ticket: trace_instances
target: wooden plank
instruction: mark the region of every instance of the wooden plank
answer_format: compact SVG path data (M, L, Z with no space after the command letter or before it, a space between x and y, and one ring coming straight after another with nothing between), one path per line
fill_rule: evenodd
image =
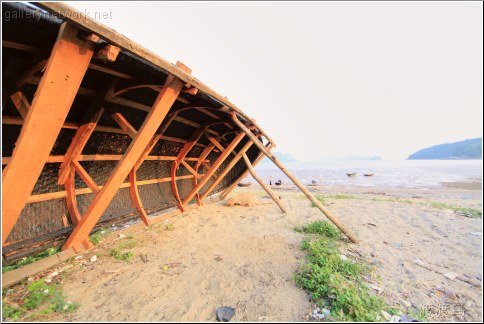
M235 148L242 139L244 137L244 133L239 133L241 134L237 135L227 147L225 151L221 154L213 164L211 169L207 171L205 175L190 193L186 196L182 202L182 207L186 206L190 201L190 200L194 198L196 194L207 182L210 178L226 159L229 155Z
M221 199L225 199L228 194L230 194L231 191L236 188L238 183L244 179L247 175L248 175L249 171L248 168L239 178L223 191L220 195ZM258 156L254 162L253 161L252 165L255 169L256 166L265 156L261 151ZM266 146L267 150L271 150L272 148L271 143L267 143Z
M142 204L142 203L137 186L136 169L137 168L133 168L129 174L130 188L130 193L132 200L136 207L138 211L143 222L147 225L149 225L148 215L147 214Z
M248 169L252 176L263 188L269 195L273 200L279 207L283 213L287 214L287 212L285 208L278 198L273 192L267 184L259 177L257 175L249 159L245 153L243 153L242 156L245 162Z
M10 97L15 106L19 112L23 120L24 119L25 120L27 116L28 112L30 108L30 104L25 96L21 91L17 91L10 95Z
M188 168L186 169L196 177L194 178L198 178L202 176L196 172L184 159L183 161L182 159L181 164L183 164L185 168Z
M206 191L205 193L200 196L200 198L202 201L211 193L215 188L223 179L228 173L237 163L243 156L247 150L254 144L250 141L248 141L243 147L236 155L229 164Z
M44 74L38 87L15 147L11 160L3 171L2 238L2 244L6 241L22 210L39 176L65 120L87 68L95 47L94 43L77 38L78 29L65 23L60 26L59 35L54 45Z
M95 182L85 170L79 163L79 162L74 160L73 162L72 160L72 165L75 171L78 173L81 178L87 185L90 188L94 194L98 194L101 189L99 187Z
M340 220L322 205L320 201L315 198L304 185L300 183L298 179L288 170L284 167L280 161L270 152L266 149L260 141L254 136L250 130L245 127L238 119L235 113L232 113L232 119L239 127L274 164L296 185L317 208L343 232L352 242L357 243L358 241L356 237L348 230Z
M77 204L75 188L75 171L71 168L67 179L64 184L66 195L66 202L69 214L71 221L74 226L78 224L81 218L80 212L79 212Z
M183 86L183 82L178 79L175 79L161 91L156 100L151 111L146 118L126 152L101 190L96 196L81 219L81 220L67 240L63 248L79 248L81 244L88 236L116 193L122 183L136 163L172 106Z
M213 137L207 137L211 143L215 145L215 147L217 147L221 152L225 151L225 148Z
M67 176L70 172L71 162L77 160L95 129L99 120L102 116L104 109L102 105L105 99L113 90L116 85L116 81L113 81L93 99L83 118L81 124L77 130L65 155L64 154L64 159L59 169L58 184L62 184L67 180Z
M106 107L106 108L115 122L132 138L136 138L137 131L122 114L118 112L112 108L108 107Z

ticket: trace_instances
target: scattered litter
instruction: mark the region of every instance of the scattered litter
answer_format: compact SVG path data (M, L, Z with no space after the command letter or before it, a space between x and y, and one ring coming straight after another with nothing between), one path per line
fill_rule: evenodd
M444 275L447 279L451 280L455 280L458 276L457 274L450 272L446 272L448 273L444 273Z
M51 273L47 276L47 279L52 279L58 275L60 273L57 271L55 271Z
M317 320L321 320L325 318L325 317L330 315L330 310L325 308L317 308L312 312L313 313L309 316L313 319Z
M218 321L229 322L231 318L235 315L235 309L231 307L225 306L221 307L219 307L216 311L216 316Z
M97 261L97 257L98 256L95 255L91 256L90 261L92 263L96 262Z

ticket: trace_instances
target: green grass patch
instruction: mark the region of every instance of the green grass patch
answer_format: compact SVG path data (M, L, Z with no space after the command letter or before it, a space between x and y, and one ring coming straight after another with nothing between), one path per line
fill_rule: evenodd
M31 320L35 320L41 316L56 312L60 313L73 312L80 306L76 303L66 302L65 297L62 292L61 287L55 284L48 284L44 282L44 278L27 286L27 291L25 295L15 303L7 301L5 296L2 300L2 321L13 321L30 319Z
M130 251L126 252L123 253L119 248L114 248L109 251L109 255L114 257L116 259L122 261L127 261L127 262L131 261L131 260L133 256L133 252Z
M118 260L123 261L130 262L134 254L131 251L123 252L123 250L130 249L134 248L137 244L137 242L133 235L128 235L128 236L120 240L120 241L115 248L112 249L107 253L111 256Z
M327 202L324 196L316 195L315 198L319 201L322 203L320 204L327 205ZM311 203L311 207L316 207L316 206L312 201Z
M2 266L2 273L6 273L7 272L21 267L25 265L30 264L37 261L47 257L55 254L60 251L60 247L51 247L40 253L34 256L23 257L23 258L10 265L6 265Z
M339 238L341 233L326 221L319 220L299 227L295 227L295 231L299 233L314 234L318 234L323 235L330 238Z
M89 236L91 241L94 245L98 245L103 238L108 235L111 231L110 229L106 228L101 228L95 233Z
M168 223L170 224L165 225L165 230L169 231L173 231L174 229L174 224L172 223Z
M469 217L472 218L482 218L482 211L477 209L472 208L468 208L451 205L439 202L428 202L424 203L421 203L421 205L428 206L433 208L451 210L463 216Z
M295 274L294 278L297 285L307 290L311 297L319 307L323 307L329 309L333 318L343 321L382 321L381 311L390 309L383 300L372 292L361 279L363 275L371 270L368 265L359 263L349 259L343 259L338 248L338 242L334 233L335 229L325 221L317 221L295 229L301 232L311 234L302 241L301 246L302 250L307 251L306 263L301 265L300 269Z

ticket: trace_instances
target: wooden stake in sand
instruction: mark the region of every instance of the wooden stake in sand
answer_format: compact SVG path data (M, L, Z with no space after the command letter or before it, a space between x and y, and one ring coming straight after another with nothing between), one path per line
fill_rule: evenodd
M245 125L239 121L236 115L236 112L232 112L232 119L239 127L256 145L276 166L280 168L283 173L301 190L316 207L334 223L353 243L357 243L358 241L354 235L341 223L339 219L328 210L299 182L300 181L285 168L273 154L268 151L265 147Z
M287 214L286 210L278 198L273 192L264 182L261 178L258 177L249 159L245 153L244 152L242 156L252 176L264 189L270 196L273 200L279 207L282 211L283 213Z

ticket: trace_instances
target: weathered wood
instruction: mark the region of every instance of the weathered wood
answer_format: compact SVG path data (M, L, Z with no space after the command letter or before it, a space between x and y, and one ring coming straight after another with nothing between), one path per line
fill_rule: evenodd
M220 195L221 199L225 199L228 194L230 194L231 191L236 188L238 183L244 179L247 175L248 175L249 171L248 168L237 180L223 191ZM255 169L256 166L265 156L261 151L258 156L254 162L253 161L252 165ZM266 146L267 150L271 151L272 147L271 144L267 142Z
M106 45L99 49L95 52L95 58L101 59L110 62L115 62L120 51L120 47L114 46L110 44L106 44Z
M176 159L173 163L171 168L172 186L173 195L177 202L179 210L183 211L183 205L180 197L175 178L176 178L176 173L180 165L186 156L195 145L203 134L208 130L208 126L202 126L196 130L189 140L180 151Z
M249 140L235 156L223 171L211 185L206 191L206 192L199 197L203 201L216 187L237 163L242 157L245 152L254 144L250 141Z
M273 200L279 207L283 213L287 214L287 211L282 204L279 199L265 182L259 177L257 175L249 159L245 153L243 153L242 156L250 173L254 179L258 182L269 195Z
M74 160L73 162L72 160L72 165L75 171L78 173L81 178L87 185L92 191L95 195L96 194L101 190L97 184L95 182L85 170L79 163L79 162Z
M138 211L143 222L147 225L149 225L149 221L148 216L143 206L139 193L137 186L136 169L137 168L133 168L129 174L130 188L130 193L132 200L136 207Z
M75 248L81 244L87 237L109 204L126 177L133 168L165 117L175 101L183 86L183 82L178 79L175 79L161 91L156 100L151 111L146 118L126 152L107 181L88 208L81 220L67 240L63 248L66 249L71 247Z
M357 243L358 241L354 235L342 224L340 220L322 205L307 189L304 185L300 183L298 179L288 170L284 167L274 155L266 149L262 143L254 136L250 130L245 127L238 119L234 111L232 114L232 119L239 127L256 145L283 173L303 192L312 203L338 227L352 242Z
M225 151L221 154L213 164L211 169L208 170L206 174L202 177L200 181L184 199L182 202L182 207L186 206L195 196L198 191L205 185L210 178L226 159L244 137L244 133L241 133L235 137L230 144L226 147Z
M64 184L66 195L66 202L69 214L71 221L74 226L78 224L81 218L80 212L79 212L76 199L75 184L75 171L71 168L69 172L68 178L66 180Z
M10 95L10 97L13 103L19 112L23 120L24 119L25 120L27 115L30 108L30 104L25 96L21 91L17 91Z
M109 96L116 84L116 81L113 81L93 99L83 118L81 124L77 130L65 155L64 156L64 160L59 169L58 184L63 184L66 180L67 176L70 172L71 161L77 160L92 134L96 128L97 124L105 109L102 106L103 102L107 96Z
M44 74L38 87L15 147L11 160L4 169L2 183L3 187L2 222L2 244L6 241L22 210L39 176L65 120L86 71L95 47L94 43L77 39L78 29L64 22L60 28L59 35L54 45Z
M113 109L109 107L106 107L114 121L132 138L136 138L137 131L127 120L122 114Z
M213 144L222 152L226 149L216 140L216 139L212 137L208 137L209 141Z
M215 147L213 144L209 144L202 152L199 157L196 164L195 165L195 172L198 173L198 170L202 163L205 163L205 160L214 148ZM198 205L202 205L202 201L201 200L198 191L196 195L197 203ZM195 177L193 179L193 184L194 188L197 184L199 178ZM211 168L205 165L205 166L208 171Z

